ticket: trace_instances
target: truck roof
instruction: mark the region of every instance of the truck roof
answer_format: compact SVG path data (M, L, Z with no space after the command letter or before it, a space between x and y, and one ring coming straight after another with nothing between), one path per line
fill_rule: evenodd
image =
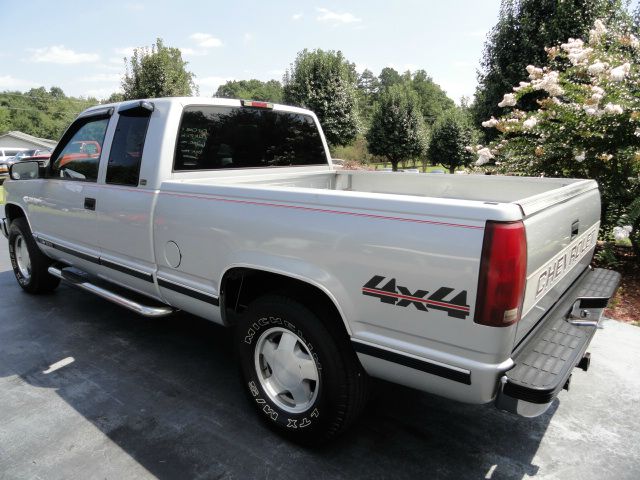
M242 107L242 99L232 99L212 97L164 97L162 98L154 98L130 100L121 102L97 105L89 108L82 112L80 116L99 111L112 107L119 108L121 105L132 104L142 101L147 101L159 105L163 104L168 106L172 104L179 104L183 107L193 105L221 106ZM315 116L312 111L303 108L269 102L273 104L273 109L280 111L287 111Z

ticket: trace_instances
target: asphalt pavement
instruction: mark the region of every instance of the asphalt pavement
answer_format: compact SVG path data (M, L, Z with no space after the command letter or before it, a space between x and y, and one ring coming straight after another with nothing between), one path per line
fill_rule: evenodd
M318 450L305 449L286 442L263 427L245 400L237 374L229 331L184 313L160 320L145 319L84 292L63 285L51 295L31 296L21 291L12 275L5 238L0 237L0 479L210 479L378 479L397 478L420 479L640 479L640 328L607 320L591 344L592 360L590 372L575 371L570 392L562 392L548 412L535 419L518 418L489 406L469 406L380 381L363 420L345 436Z

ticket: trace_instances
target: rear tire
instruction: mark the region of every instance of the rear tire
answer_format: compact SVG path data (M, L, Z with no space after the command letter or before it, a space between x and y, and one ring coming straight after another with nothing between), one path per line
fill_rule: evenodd
M245 389L260 418L271 428L294 442L305 445L316 445L327 441L342 433L357 419L366 403L368 388L368 379L346 335L330 320L324 324L318 315L302 304L288 297L276 295L266 295L254 301L238 321L235 339Z
M48 273L48 268L53 262L50 258L43 254L36 244L31 232L28 224L25 218L17 218L11 222L9 230L9 251L11 262L16 279L21 287L26 291L33 294L45 293L53 291L60 284L60 279Z

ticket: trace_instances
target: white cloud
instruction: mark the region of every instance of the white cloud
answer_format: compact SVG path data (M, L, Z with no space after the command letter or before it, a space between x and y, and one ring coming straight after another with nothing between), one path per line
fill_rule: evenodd
M457 77L454 78L448 78L434 79L435 82L440 85L449 97L453 99L459 104L462 96L466 96L470 98L473 98L475 87L475 82L472 76L467 79L461 80Z
M12 77L11 75L0 76L0 90L11 89L16 89L20 90L37 86L38 85L34 82L27 80Z
M183 56L187 57L188 56L206 56L208 52L205 50L199 50L188 47L183 47L179 48Z
M135 47L125 47L121 48L117 48L113 51L117 54L129 57L132 57L135 49L137 48ZM113 58L109 60L113 62ZM121 58L120 61L122 60Z
M474 30L472 31L464 32L463 36L468 37L476 37L474 38L484 37L489 32L486 30Z
M82 77L78 80L86 82L119 82L123 76L120 74L112 73L98 73L93 75Z
M219 86L229 81L236 80L232 77L210 76L208 77L196 78L195 81L200 86L201 94L203 90L211 91L214 94Z
M204 48L211 48L223 46L223 42L219 39L210 34L204 33L193 33L189 38L193 40L199 47Z
M124 62L120 59L120 65L118 65L110 63L102 63L95 66L98 70L114 72L124 72L125 70Z
M123 57L110 57L108 60L109 63L114 65L108 67L111 68L116 68L115 66L116 64L119 65L117 68L120 68L124 63ZM107 67L106 65L102 65L102 67Z
M96 98L100 100L108 98L111 94L120 90L120 86L116 86L112 87L107 87L92 89L90 89L84 92L84 96L88 97L92 97Z
M466 69L472 68L476 65L474 62L466 61L455 61L451 63L455 68Z
M198 83L203 86L210 87L217 87L222 84L235 79L232 77L210 76L206 77L196 78L197 82Z
M130 11L142 11L146 8L145 7L143 4L139 3L127 3L125 6L126 9Z
M297 13L292 15L291 19L295 21L300 20L303 16L303 14L301 13Z
M276 69L272 69L274 70L269 70L267 73L268 75L282 77L284 74L284 70Z
M339 24L340 23L345 24L356 23L361 21L361 19L352 14L347 12L343 13L339 13L333 12L325 8L316 8L318 13L317 20L323 22L331 22L335 24Z
M243 36L243 41L245 44L249 43L254 39L254 35L252 33L246 32Z
M400 65L393 63L388 63L386 66L395 70L400 74L404 73L408 70L412 72L413 73L421 68L417 64L407 63Z
M99 55L94 53L78 53L61 45L47 47L28 49L33 55L28 59L33 62L64 64L68 64L89 63L99 61Z

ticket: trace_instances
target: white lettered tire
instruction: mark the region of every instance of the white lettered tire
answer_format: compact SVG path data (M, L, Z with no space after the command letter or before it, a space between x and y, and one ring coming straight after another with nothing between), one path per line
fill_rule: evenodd
M356 420L366 402L368 379L346 337L332 320L323 322L318 314L297 301L284 296L268 295L254 300L237 324L235 339L245 389L259 416L272 428L293 441L307 445L323 443L341 433Z
M9 229L9 252L11 262L17 282L24 290L30 293L45 293L53 291L59 284L61 280L48 273L48 268L52 264L52 260L43 253L37 246L30 229L28 223L25 218L17 218L11 222Z

